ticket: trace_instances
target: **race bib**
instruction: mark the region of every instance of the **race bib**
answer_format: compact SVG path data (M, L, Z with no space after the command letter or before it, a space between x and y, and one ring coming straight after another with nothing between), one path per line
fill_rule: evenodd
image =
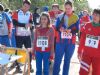
M40 19L38 18L37 18L36 21L38 24Z
M88 35L86 35L85 47L86 46L94 48L98 48L99 43L99 39L98 36Z
M44 36L39 36L37 39L37 47L41 47L43 52L44 50L45 52L45 48L48 47L48 37Z
M26 36L30 35L30 29L28 28L22 27L18 27L17 30L17 35L22 36Z
M64 39L72 39L72 33L62 32L61 33L61 38Z

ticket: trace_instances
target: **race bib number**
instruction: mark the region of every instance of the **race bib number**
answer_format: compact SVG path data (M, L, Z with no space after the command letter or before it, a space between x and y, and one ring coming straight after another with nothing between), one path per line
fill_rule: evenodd
M94 48L98 48L99 43L99 39L98 36L88 35L86 35L85 47L86 46Z
M62 32L61 33L61 38L64 39L72 39L72 33Z
M48 47L48 37L44 36L39 36L37 39L37 47L41 47L43 52L44 50L45 52L45 48Z

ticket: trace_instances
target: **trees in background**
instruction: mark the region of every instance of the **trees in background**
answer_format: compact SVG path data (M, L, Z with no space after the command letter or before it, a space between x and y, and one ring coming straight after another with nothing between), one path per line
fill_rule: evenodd
M42 8L44 6L49 6L49 9L51 9L51 5L54 3L58 3L59 4L61 9L63 9L63 5L66 0L31 0L32 4L31 11L35 8L33 7L38 7ZM5 7L6 8L10 8L11 10L15 10L19 8L19 6L20 8L23 2L23 0L1 0L1 2ZM79 13L77 12L84 10L82 9L86 9L90 11L89 4L88 6L88 1L86 0L70 0L68 1L73 1L73 3L75 7L74 10L75 8L75 13Z

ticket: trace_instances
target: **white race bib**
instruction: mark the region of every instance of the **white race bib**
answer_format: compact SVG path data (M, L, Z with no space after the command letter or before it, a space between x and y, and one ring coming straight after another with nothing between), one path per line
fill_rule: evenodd
M64 39L72 39L72 33L62 32L61 33L61 38Z
M86 35L85 47L86 46L94 48L98 48L99 42L99 37L97 36L90 35Z
M17 27L17 35L22 36L28 36L32 33L30 33L30 28L21 27Z
M45 48L48 47L48 37L44 36L39 36L37 39L37 47L41 47L43 52L44 50L45 52Z
M38 18L37 17L36 22L39 23L40 19Z

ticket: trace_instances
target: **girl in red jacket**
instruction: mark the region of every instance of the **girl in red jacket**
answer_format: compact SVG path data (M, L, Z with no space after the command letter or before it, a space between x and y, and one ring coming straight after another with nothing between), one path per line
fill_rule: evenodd
M92 75L100 75L100 9L94 9L93 13L92 17L93 15L93 22L89 23L86 24L83 31L82 30L81 40L80 38L80 43L79 47L78 52L79 57L81 57L80 63L81 63L79 75L88 75L90 70L90 66L92 63Z
M52 58L53 57L54 45L54 31L52 27L50 27L50 21L49 14L45 12L44 14L43 12L40 18L40 27L37 27L35 31L34 44L33 42L34 45L33 52L37 54L35 54L36 60L36 75L42 75L42 60L43 62L43 71L44 75L49 75L49 58Z

